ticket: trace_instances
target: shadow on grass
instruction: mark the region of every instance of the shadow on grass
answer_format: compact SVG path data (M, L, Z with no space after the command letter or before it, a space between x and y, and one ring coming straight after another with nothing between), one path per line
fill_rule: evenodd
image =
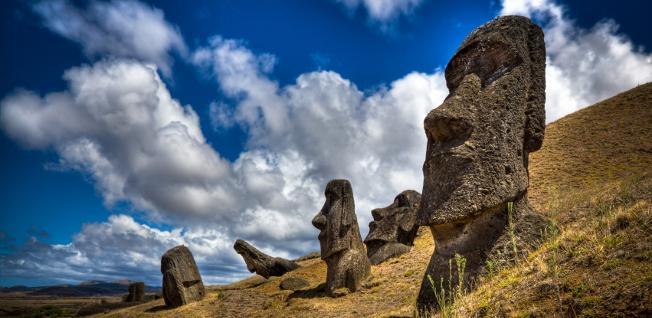
M329 297L326 293L326 283L323 283L311 289L293 291L293 293L288 296L288 300L290 299L297 298L301 298L308 299L312 298Z
M163 304L165 305L161 305L155 306L146 310L146 312L158 312L168 310L175 308L175 307L170 306Z
M87 316L101 313L105 313L116 310L142 304L145 302L116 302L118 303L113 303L93 304L85 306L79 309L76 316Z

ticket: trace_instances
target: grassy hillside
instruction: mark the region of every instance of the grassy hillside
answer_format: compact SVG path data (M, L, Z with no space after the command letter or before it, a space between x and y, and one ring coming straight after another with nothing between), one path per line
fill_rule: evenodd
M526 259L511 267L495 271L488 277L483 278L474 292L461 295L454 305L445 309L439 316L452 317L574 317L643 317L652 314L652 84L646 84L568 116L548 125L544 145L540 151L531 155L531 185L529 195L535 207L555 221L560 229ZM265 280L256 276L228 286L212 286L205 300L175 309L166 309L161 300L114 312L103 317L350 317L368 316L381 317L411 316L423 273L434 247L429 231L422 229L411 252L381 265L372 266L372 276L361 291L338 298L327 298L319 288L325 280L326 265L317 258L300 262L303 267L280 278ZM304 290L296 292L279 290L279 282L290 275L307 279L311 285Z

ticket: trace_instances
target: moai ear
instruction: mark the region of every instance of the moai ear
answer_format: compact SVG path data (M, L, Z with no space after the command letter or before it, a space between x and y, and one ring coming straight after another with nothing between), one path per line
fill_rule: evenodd
M545 126L545 63L546 57L544 39L543 41L544 33L538 25L531 24L528 35L528 46L530 62L530 84L527 102L524 141L524 150L529 153L540 149L543 142Z
M355 215L355 211L352 212L354 213L349 213L349 208L351 205L351 194L345 192L347 191L343 189L342 194L340 207L342 210L340 213L342 228L347 228L353 224L353 218Z
M341 214L341 225L347 228L352 225L355 220L355 211L351 207L353 204L352 192L350 190L350 186L348 182L340 189L342 190L340 199L341 203L340 208L342 209ZM350 210L353 213L349 213ZM347 188L348 185L348 190Z

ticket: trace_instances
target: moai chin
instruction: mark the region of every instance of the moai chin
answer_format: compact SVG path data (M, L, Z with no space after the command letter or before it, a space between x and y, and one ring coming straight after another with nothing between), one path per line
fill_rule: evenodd
M390 258L395 257L410 251L418 230L418 226L416 223L416 216L421 198L421 196L417 191L411 190L407 190L400 193L395 197L394 202L386 207L372 210L373 221L369 223L369 232L364 241L367 247L367 254L371 264L378 264Z
M549 223L545 218L533 211L527 200L528 176L528 155L542 146L545 125L545 48L543 30L527 18L518 16L503 16L495 19L478 28L467 37L446 67L445 76L450 93L441 105L430 112L424 120L424 126L428 141L425 161L423 166L424 180L421 202L417 217L417 223L430 226L435 242L435 248L422 283L417 302L418 312L435 311L438 304L433 290L443 288L449 296L448 286L459 286L455 253L467 260L462 281L465 288L472 288L475 280L486 269L486 265L501 266L523 256L540 242Z
M352 292L358 290L362 282L370 273L370 266L361 237L355 213L354 202L351 184L346 180L332 180L327 184L325 192L326 200L322 208L312 221L313 225L320 230L319 237L321 257L327 264L327 293L333 295L337 289L346 288Z

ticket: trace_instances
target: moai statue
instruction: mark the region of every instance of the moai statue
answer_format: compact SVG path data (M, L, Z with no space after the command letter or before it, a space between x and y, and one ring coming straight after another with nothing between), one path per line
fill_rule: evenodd
M180 245L169 250L162 256L161 263L161 271L163 275L162 288L165 304L172 307L177 307L203 298L205 294L205 289L198 269L192 254L186 246Z
M424 276L417 302L419 312L435 311L438 306L434 291L443 289L450 296L449 286L457 287L461 276L463 288L472 288L477 276L483 273L487 266L503 266L523 256L540 242L549 223L544 217L534 212L527 200L528 178L528 155L542 147L545 126L545 55L544 36L541 29L527 18L518 16L504 16L495 19L473 31L464 41L446 67L445 76L450 93L441 105L429 113L423 122L428 141L425 161L423 166L424 182L417 223L430 226L435 242L435 249ZM455 253L465 260L465 269L458 271Z
M370 273L370 265L360 233L355 212L353 195L351 185L348 180L332 180L327 184L325 192L326 200L322 208L312 221L313 225L320 230L319 236L321 257L327 264L327 293L335 295L337 289L346 288L352 292L358 290L362 282Z
M136 282L129 284L128 289L129 293L127 297L126 302L142 302L144 299L145 286L144 282Z
M378 264L390 258L395 257L410 251L418 230L418 226L416 223L416 217L420 202L421 196L417 191L411 190L406 190L396 196L393 203L386 207L372 210L373 221L369 223L369 232L364 241L367 247L367 254L371 264Z
M247 269L251 272L255 272L259 275L268 278L271 276L280 276L299 267L298 263L282 258L269 256L260 251L244 240L237 240L234 245L236 252L242 256L247 266Z

